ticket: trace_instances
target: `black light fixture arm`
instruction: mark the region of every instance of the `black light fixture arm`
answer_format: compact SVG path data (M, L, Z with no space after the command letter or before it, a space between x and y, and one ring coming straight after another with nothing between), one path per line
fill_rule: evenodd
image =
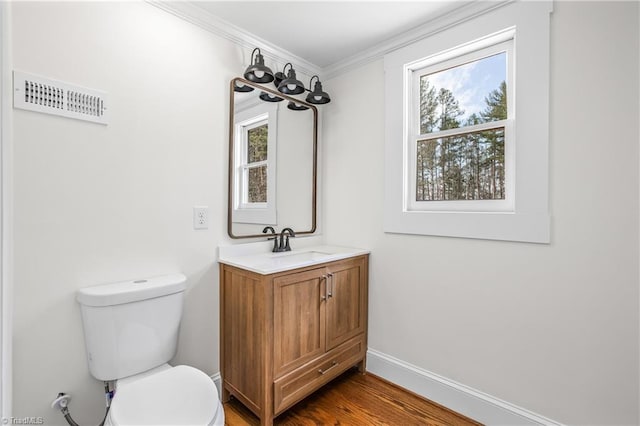
M305 89L310 92L313 91L311 90L313 79L316 78L319 83L320 80L318 76L319 75L314 75L310 78L309 85L309 89Z
M261 50L257 47L252 51L251 58L251 62L253 65L254 61L254 56L257 51L260 56L261 54Z

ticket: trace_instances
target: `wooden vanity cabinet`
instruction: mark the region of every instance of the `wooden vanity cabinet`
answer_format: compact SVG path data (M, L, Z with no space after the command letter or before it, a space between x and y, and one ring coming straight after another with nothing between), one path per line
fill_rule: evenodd
M262 275L220 263L221 285L221 370L224 402L234 396L258 416L262 425L272 425L274 417L356 364L364 374L367 340L368 254L346 259L268 275Z

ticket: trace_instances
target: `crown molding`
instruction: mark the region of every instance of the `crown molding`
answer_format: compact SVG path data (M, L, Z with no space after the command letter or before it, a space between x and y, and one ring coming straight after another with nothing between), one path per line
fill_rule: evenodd
M331 78L381 58L386 54L471 19L511 3L518 0L474 0L460 1L461 5L446 13L435 17L416 27L361 52L354 56L322 68L280 47L218 17L187 1L175 1L145 0L150 4L207 31L226 39L246 49L260 48L264 56L278 64L295 63L295 68L302 73L311 76L316 74L325 79Z
M263 56L278 64L294 63L296 71L310 76L322 73L321 69L316 65L278 46L224 20L187 1L168 1L146 0L147 3L214 34L230 41L243 48L251 50L257 47L261 49Z
M494 1L476 0L462 2L460 6L444 14L436 16L422 24L361 52L357 55L335 63L322 69L322 75L324 79L329 79L378 59L389 53L469 20L516 1L517 0L498 0Z

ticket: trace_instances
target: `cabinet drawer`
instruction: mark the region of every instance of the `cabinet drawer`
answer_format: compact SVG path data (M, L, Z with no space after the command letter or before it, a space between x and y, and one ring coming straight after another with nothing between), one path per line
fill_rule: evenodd
M366 353L363 336L359 336L330 351L317 360L301 367L282 377L274 382L274 411L276 415L288 408L314 391L363 359Z

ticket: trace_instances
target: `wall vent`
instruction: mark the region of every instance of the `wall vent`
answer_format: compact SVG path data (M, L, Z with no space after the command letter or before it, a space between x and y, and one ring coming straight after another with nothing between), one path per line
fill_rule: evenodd
M61 116L104 124L108 123L107 105L106 101L107 93L102 91L75 86L71 84L17 71L13 71L14 87L14 108L22 109Z

